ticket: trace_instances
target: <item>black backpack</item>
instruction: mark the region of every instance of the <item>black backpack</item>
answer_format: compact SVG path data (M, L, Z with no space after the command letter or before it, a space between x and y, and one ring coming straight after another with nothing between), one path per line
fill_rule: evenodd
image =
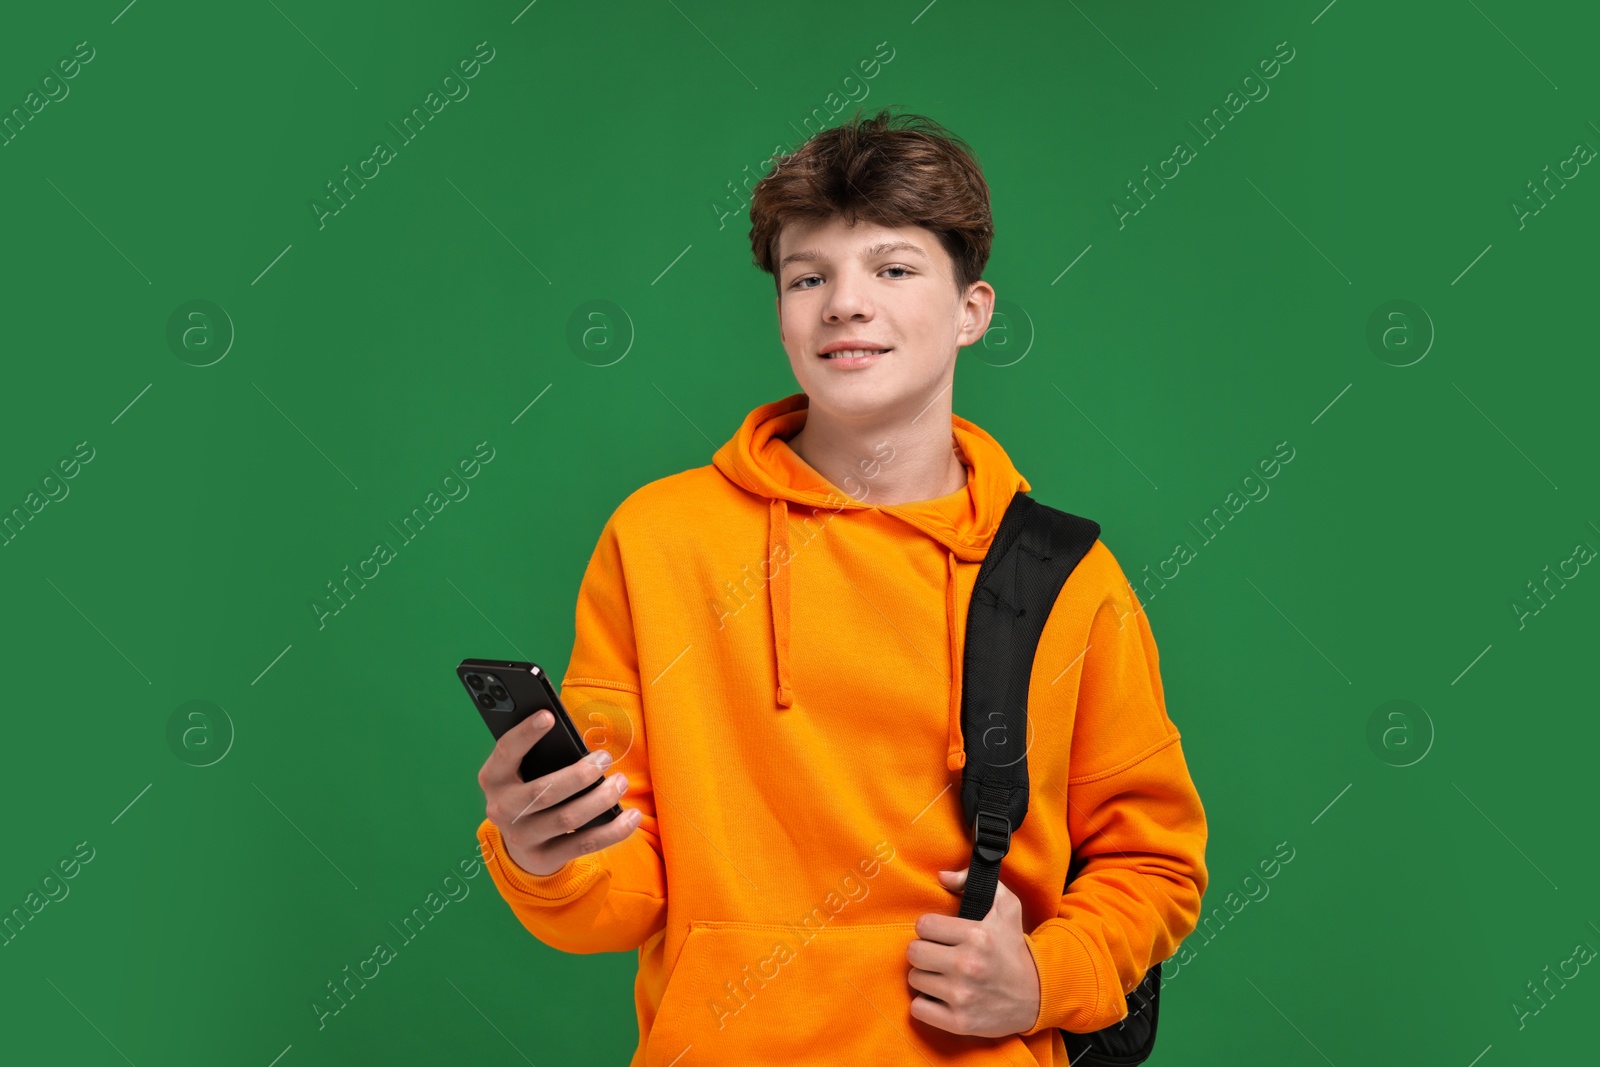
M1098 523L1043 505L1019 490L1013 497L980 568L969 607L964 647L961 716L967 758L963 769L962 805L973 828L974 846L959 916L980 921L992 907L1002 859L1027 812L1029 791L1026 752L1027 705L1031 667L1042 632L1061 588L1101 533ZM1127 997L1127 1016L1115 1025L1086 1034L1060 1030L1073 1067L1118 1067L1143 1063L1154 1049L1161 970L1157 963ZM1069 867L1068 887L1082 864L1075 860Z

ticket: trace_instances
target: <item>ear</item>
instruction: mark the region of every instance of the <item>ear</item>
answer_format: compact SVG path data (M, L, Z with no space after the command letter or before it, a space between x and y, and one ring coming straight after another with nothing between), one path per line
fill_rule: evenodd
M980 339L989 327L996 300L995 290L986 282L980 280L972 284L963 300L961 308L962 322L956 338L958 347L965 347Z

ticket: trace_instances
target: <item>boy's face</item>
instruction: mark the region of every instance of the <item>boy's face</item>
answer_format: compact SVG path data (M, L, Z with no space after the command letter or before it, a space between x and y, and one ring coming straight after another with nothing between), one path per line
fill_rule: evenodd
M842 418L865 417L897 412L915 416L952 383L957 350L981 338L990 321L996 293L988 283L977 280L963 294L955 291L953 262L934 232L916 225L891 228L861 220L853 227L837 216L823 222L785 225L778 238L778 310L780 334L795 376L811 407ZM822 348L842 340L890 350L859 365L822 358ZM811 258L788 259L798 252Z

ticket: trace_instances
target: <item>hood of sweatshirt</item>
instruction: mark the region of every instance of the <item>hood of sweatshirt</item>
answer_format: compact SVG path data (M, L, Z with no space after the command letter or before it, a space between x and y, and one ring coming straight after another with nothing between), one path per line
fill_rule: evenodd
M844 495L789 447L788 442L805 424L810 398L801 392L755 408L746 416L736 434L713 455L713 466L737 486L768 501L768 558L784 559L789 553L789 505L838 511L871 510L890 515L945 548L947 558L946 611L950 661L959 662L963 651L956 643L962 631L957 619L957 561L981 563L1015 493L1031 489L998 441L974 423L952 414L952 447L967 469L967 483L960 489L941 498L885 506L872 503L871 480L879 465L892 463L893 449L862 464L861 486L846 486ZM777 678L776 705L779 710L793 706L790 667L791 602L788 566L779 565L771 581L769 604ZM952 685L950 701L950 770L963 767L959 698Z

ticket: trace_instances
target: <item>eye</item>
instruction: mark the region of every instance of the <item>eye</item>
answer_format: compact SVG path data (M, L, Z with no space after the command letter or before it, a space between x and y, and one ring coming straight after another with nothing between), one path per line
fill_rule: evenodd
M794 280L789 287L793 289L807 290L818 287L811 285L804 285L803 282L814 281L819 283L823 280L817 275L807 275ZM883 271L897 271L906 277L914 273L911 269L900 266L883 267Z

